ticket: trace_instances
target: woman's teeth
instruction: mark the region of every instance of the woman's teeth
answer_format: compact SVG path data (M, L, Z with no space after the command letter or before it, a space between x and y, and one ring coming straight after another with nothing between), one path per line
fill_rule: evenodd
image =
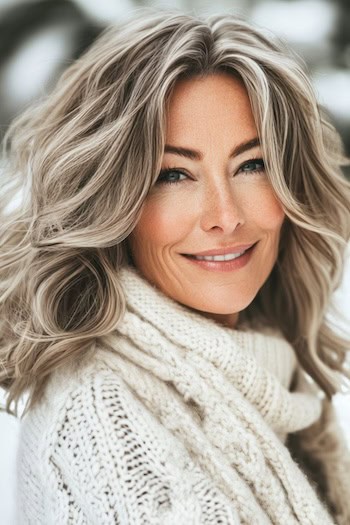
M227 261L232 260L239 257L245 253L245 251L244 251L240 253L230 254L211 256L198 256L192 255L189 257L196 259L196 260L215 261Z

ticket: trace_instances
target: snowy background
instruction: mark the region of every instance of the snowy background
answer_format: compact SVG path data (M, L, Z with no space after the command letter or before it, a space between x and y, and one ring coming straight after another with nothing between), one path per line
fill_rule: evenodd
M144 5L176 7L198 13L222 12L228 10L239 13L285 39L306 62L318 96L342 136L348 156L350 153L350 0L231 0L174 0L170 1L110 0L0 0L0 138L13 117L20 112L33 100L49 92L59 75L67 65L85 49L108 23L122 19L137 6ZM16 419L6 414L0 414L0 525L13 525L15 503L14 498L15 466L19 424ZM350 245L343 283L334 296L334 302L348 318L340 327L350 333ZM337 395L335 401L340 419L350 445L350 396ZM0 402L4 401L0 389Z

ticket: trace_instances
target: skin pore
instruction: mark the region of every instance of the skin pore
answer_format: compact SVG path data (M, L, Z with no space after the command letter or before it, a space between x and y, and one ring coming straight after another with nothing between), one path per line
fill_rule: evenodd
M211 318L224 325L234 328L237 323L239 313L250 304L268 277L277 259L280 234L285 215L266 176L260 145L255 140L258 136L247 92L241 81L226 73L217 73L201 78L178 80L170 99L167 120L166 144L198 151L199 155L183 156L170 151L164 152L162 164L162 174L147 197L139 220L128 240L134 264L145 278L174 300ZM192 262L182 254L193 254L208 250L258 242L247 265L231 271L210 271Z

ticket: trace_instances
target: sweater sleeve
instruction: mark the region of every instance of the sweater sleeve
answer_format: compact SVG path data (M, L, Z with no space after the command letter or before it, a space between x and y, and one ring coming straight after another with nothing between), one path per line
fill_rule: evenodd
M45 502L42 506L45 515L35 524L121 524L119 525L201 523L215 524L222 523L235 525L240 522L231 504L192 461L183 447L145 408L117 375L107 371L92 376L90 380L70 393L56 424L54 433L50 436L45 461L48 469L45 484L42 488ZM30 523L23 518L22 523Z

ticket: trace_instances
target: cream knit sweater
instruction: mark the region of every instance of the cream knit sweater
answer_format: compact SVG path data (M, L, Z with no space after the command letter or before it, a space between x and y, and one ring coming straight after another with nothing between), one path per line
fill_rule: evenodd
M116 331L100 340L93 359L79 366L58 371L52 375L43 400L22 419L18 457L18 504L17 523L38 525L65 524L177 525L226 524L325 525L350 523L349 451L344 442L332 408L304 378L292 348L278 333L259 333L249 330L232 330L194 313L166 297L131 269L121 271L121 282L127 298L127 311ZM320 468L324 500L315 481L306 478L302 464L292 457L285 443L289 433L301 436L300 447ZM293 373L299 378L297 391L289 391Z

